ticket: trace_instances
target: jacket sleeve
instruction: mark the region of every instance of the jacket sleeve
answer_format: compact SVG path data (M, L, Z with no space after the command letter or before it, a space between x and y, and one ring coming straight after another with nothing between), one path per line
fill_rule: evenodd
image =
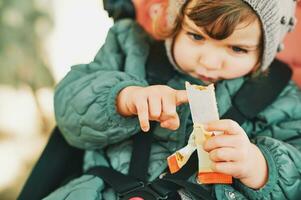
M265 157L268 165L269 173L269 177L265 186L258 190L254 190L247 187L238 181L235 182L236 188L243 194L250 199L296 199L300 198L301 190L301 91L291 82L280 95L276 101L258 116L259 120L255 124L253 136L254 140L253 141L259 148Z
M117 113L115 104L116 97L120 90L130 85L145 86L148 84L145 79L145 63L149 49L148 40L147 36L135 22L130 20L121 20L112 27L107 36L105 43L97 54L93 62L81 65L73 66L70 71L66 76L58 85L55 91L54 101L55 115L58 127L62 132L68 143L79 148L88 149L98 149L110 144L119 142L138 132L140 129L138 121L136 117L123 117Z

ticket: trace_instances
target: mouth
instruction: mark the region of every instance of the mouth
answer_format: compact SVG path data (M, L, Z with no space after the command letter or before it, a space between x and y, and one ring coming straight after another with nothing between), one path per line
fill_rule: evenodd
M204 82L207 83L214 83L216 80L212 78L207 77L202 75L198 75L198 78Z

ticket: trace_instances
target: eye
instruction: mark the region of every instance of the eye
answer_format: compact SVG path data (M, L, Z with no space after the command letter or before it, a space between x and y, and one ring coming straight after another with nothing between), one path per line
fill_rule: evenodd
M246 53L244 54L248 53L248 50L235 46L233 46L231 47L234 52L237 53Z
M204 39L204 37L202 35L193 33L191 32L187 32L187 33L191 39L192 38L194 40L199 41Z

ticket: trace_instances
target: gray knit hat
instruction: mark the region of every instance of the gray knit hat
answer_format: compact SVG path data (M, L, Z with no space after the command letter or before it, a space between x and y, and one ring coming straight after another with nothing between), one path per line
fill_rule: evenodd
M263 53L262 57L261 70L263 71L267 69L275 57L277 52L281 51L284 47L282 43L285 36L289 32L295 27L296 21L295 13L297 0L242 0L246 3L255 11L260 20L262 24L263 36ZM169 0L168 16L167 20L170 25L174 23L177 16L181 8L187 0ZM173 42L172 39L168 39L165 44L166 44L167 53L172 63L177 67L174 62L171 55L171 46Z

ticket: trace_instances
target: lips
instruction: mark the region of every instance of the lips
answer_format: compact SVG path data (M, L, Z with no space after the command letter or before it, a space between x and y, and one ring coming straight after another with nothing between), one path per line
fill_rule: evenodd
M215 79L207 77L202 75L198 75L198 78L204 82L210 82L210 83L214 82Z

